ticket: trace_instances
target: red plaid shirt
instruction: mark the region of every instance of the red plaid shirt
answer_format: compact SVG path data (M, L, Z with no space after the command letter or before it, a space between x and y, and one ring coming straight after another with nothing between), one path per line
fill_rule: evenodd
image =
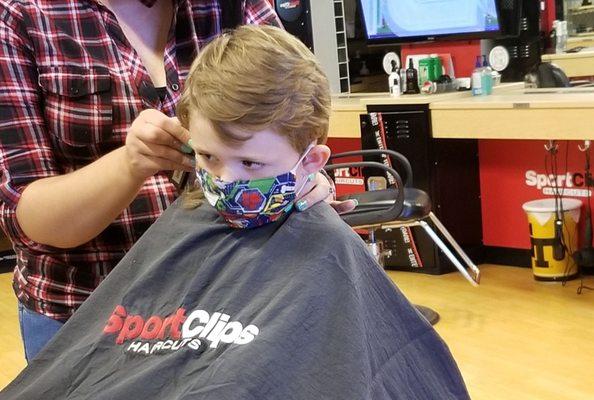
M29 308L56 319L67 319L114 267L126 252L174 199L177 193L164 172L147 179L136 198L109 227L93 240L76 248L64 250L34 242L25 236L16 221L15 210L23 189L34 180L67 173L82 167L124 144L127 129L142 109L154 108L172 116L190 66L200 47L221 31L221 13L218 0L174 0L174 18L165 52L165 67L168 85L166 97L160 98L138 56L128 43L114 15L97 1L73 0L45 0L17 1L0 0L0 221L3 229L13 242L18 257L14 275L14 288L19 300ZM246 0L243 23L281 25L267 0Z

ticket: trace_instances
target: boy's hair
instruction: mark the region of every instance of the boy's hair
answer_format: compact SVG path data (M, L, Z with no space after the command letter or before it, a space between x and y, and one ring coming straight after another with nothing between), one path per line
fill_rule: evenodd
M177 109L177 115L182 125L187 129L193 113L197 112L209 121L223 140L233 143L243 140L228 128L238 128L243 132L255 132L271 128L286 139L301 154L311 142L324 143L327 137L330 108L330 91L328 81L320 65L310 50L294 36L279 28L268 26L244 25L217 37L201 50L188 75L183 93Z

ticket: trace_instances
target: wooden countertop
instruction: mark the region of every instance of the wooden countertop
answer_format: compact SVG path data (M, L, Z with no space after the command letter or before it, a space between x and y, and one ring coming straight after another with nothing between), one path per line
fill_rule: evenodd
M334 96L332 99L332 111L329 124L329 138L360 138L360 124L359 115L367 113L367 105L394 105L429 104L436 101L460 97L465 97L470 96L469 92L454 92L431 95L404 95L397 97L391 97L388 92L385 93L373 93L344 95Z
M545 62L550 62L556 64L565 72L568 77L594 76L594 47L588 47L587 50L583 50L579 52L573 53L547 54L541 56L541 60Z
M429 104L436 101L440 101L453 98L461 98L470 96L470 91L463 91L459 92L452 92L428 95L423 94L407 95L402 95L398 97L391 97L388 92L382 93L368 93L332 96L333 109L356 109L360 108L365 109L367 105L417 104Z
M577 140L594 139L594 88L578 89L554 88L556 89L516 89L493 95L431 103L432 133L434 138L521 139L552 139Z
M567 53L545 54L542 55L541 58L544 61L553 61L558 60L575 59L590 58L594 59L594 45L590 51L588 48L578 52Z
M404 96L393 98L387 94L362 94L334 97L332 114L330 120L330 137L339 138L360 138L359 115L366 113L366 106L374 104L428 104L431 110L432 134L435 138L521 139L553 139L576 140L594 139L594 88L524 89L523 82L499 85L491 96L471 96L470 92L457 92L434 95L422 95Z
M329 123L329 138L352 138L350 139L360 138L360 125L359 116L366 113L366 107L360 100L360 96L338 96L332 98L332 108Z
M470 91L460 91L429 95L422 94L412 95L404 95L397 97L391 97L388 92L382 93L360 93L345 95L337 95L332 97L332 112L330 118L329 138L360 138L360 126L359 115L367 113L367 105L396 105L419 104L432 104L445 101L454 101L460 99L469 99L473 98ZM504 83L494 88L494 93L501 93L523 87L523 83Z
M526 89L520 88L488 96L478 96L431 103L431 110L450 109L492 109L496 108L503 109L532 108L594 108L594 87L586 88L569 88L571 89L560 88Z
M328 136L331 138L359 138L361 134L359 118L359 115L367 113L367 105L374 105L422 104L431 104L448 100L465 99L472 98L472 93L469 90L460 92L452 92L428 95L424 94L403 95L398 97L391 97L389 93L357 93L346 95L338 95L332 97L332 113L330 116L330 128ZM523 87L523 83L518 82L516 83L506 83L499 85L494 88L494 93L501 93Z

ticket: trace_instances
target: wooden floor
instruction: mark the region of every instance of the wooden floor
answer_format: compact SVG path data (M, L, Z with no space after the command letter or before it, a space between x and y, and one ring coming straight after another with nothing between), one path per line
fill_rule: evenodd
M388 272L391 277L412 302L430 307L439 312L441 319L436 328L448 344L461 370L473 399L533 399L544 400L583 399L594 398L594 385L591 372L594 367L594 291L585 291L580 295L575 293L580 281L570 281L565 287L558 283L542 283L533 280L530 269L495 266L482 266L483 275L481 287L474 288L457 273L435 276L398 272ZM0 274L0 388L4 386L25 366L16 315L16 305L10 285L11 274ZM594 277L587 277L584 283L594 287Z

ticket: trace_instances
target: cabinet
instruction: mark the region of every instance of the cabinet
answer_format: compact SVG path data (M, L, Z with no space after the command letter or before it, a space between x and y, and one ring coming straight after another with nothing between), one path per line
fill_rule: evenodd
M478 153L478 144L476 140L468 139L458 140L432 139L428 104L416 104L414 105L368 105L368 113L380 113L388 148L400 152L411 162L414 178L413 186L428 193L432 201L434 212L456 240L474 261L482 256L482 237ZM451 271L455 269L421 227L412 227L410 233L398 229L390 232L378 231L376 237L383 240L385 245L392 250L392 255L385 260L385 268L437 274ZM364 114L361 118L362 138L362 148L367 149L377 149L378 145L369 116ZM407 246L407 234L414 240L414 249L418 254L417 260L411 259L409 251L403 251ZM379 171L369 170L363 172L366 177L377 175ZM369 158L374 161L382 160Z

